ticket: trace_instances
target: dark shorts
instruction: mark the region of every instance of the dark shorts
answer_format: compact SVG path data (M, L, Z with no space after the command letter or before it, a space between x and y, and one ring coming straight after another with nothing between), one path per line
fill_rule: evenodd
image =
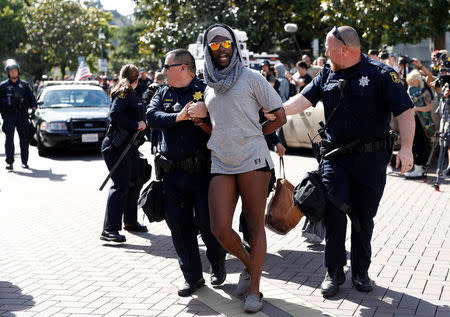
M255 170L253 171L269 172L271 172L271 170L266 160L266 166L263 167ZM216 176L223 175L238 175L236 174L226 174L216 173L212 173L210 177L212 178Z

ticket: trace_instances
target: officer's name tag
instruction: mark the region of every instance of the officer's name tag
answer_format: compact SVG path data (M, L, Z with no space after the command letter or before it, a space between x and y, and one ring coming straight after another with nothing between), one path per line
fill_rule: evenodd
M98 142L98 134L94 133L90 133L92 134L82 134L82 143L87 143Z

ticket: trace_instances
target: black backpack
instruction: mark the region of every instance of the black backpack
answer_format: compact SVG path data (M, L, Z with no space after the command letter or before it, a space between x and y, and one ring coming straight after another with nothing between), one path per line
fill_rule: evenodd
M159 222L165 219L164 197L163 182L156 180L150 183L143 191L138 201L138 207L143 209L144 212L150 222Z

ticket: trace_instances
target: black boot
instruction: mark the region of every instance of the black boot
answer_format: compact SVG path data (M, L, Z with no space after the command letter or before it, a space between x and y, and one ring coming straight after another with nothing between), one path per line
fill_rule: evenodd
M118 231L109 231L103 230L100 237L101 240L116 242L125 242L126 240L125 236L118 233Z
M6 169L9 170L13 170L13 164L12 163L8 163L6 166Z
M355 273L357 274L352 274L352 282L356 289L357 290L361 292L368 292L372 291L374 283L370 278L369 278L367 273Z
M211 274L210 279L211 285L216 285L214 286L220 285L225 281L226 277L226 272L225 263L221 263L221 264L214 267L211 266Z
M191 282L185 281L184 285L178 290L178 295L182 297L186 297L191 295L192 294L198 289L204 286L205 284L205 280L202 278L200 278L200 279L194 282Z
M124 225L124 229L128 231L143 232L148 232L148 230L146 226L144 225L142 225L137 222L133 224L126 224Z
M326 273L325 278L321 285L321 292L324 297L331 297L337 294L339 290L339 285L342 285L345 281L346 278L342 267L338 268L328 268Z

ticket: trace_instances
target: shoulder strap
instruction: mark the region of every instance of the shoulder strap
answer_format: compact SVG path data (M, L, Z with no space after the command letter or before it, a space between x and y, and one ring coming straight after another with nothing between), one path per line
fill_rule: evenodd
M324 132L329 125L332 121L338 108L340 108L344 94L347 83L347 80L341 79L339 79L338 87L340 92L340 96L338 105L334 108L328 119L320 130Z
M282 174L283 175L283 179L286 179L285 173L284 160L282 156L280 156L280 178Z

